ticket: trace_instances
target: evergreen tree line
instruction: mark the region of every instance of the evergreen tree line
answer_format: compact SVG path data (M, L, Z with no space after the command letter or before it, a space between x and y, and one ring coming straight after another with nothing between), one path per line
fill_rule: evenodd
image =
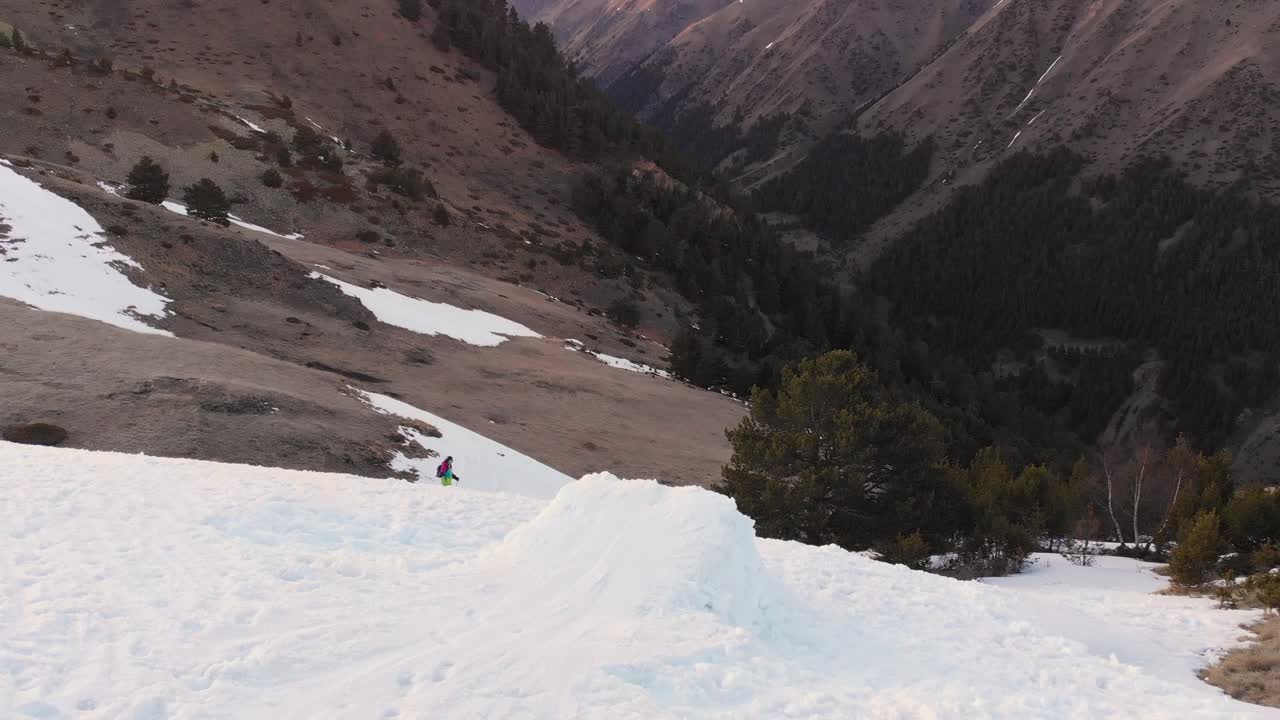
M1028 405L1050 416L1060 416L1083 438L1095 438L1105 429L1116 408L1117 399L1128 397L1134 390L1133 372L1141 361L1141 356L1126 345L1111 349L1079 350L1049 349L1045 357L1024 370L1001 379L998 386L1016 393Z
M1178 539L1172 562L1177 581L1196 585L1228 572L1264 573L1280 564L1280 493L1258 488L1237 489L1230 474L1231 459L1225 452L1210 456L1195 452L1183 438L1172 448L1142 447L1126 458L1109 454L1090 462L1082 457L1070 465L1018 462L996 447L981 448L966 462L948 454L946 425L918 401L895 391L851 352L835 351L788 366L775 390L756 388L748 416L728 434L735 452L724 470L722 491L734 498L741 510L754 518L761 535L822 545L835 544L850 550L877 549L887 560L924 568L933 554L949 558L932 566L957 575L1002 574L1018 571L1030 553L1040 549L1061 552L1090 563L1088 544L1103 537L1118 540L1129 553L1158 558ZM1218 558L1229 549L1236 553L1223 563Z
M614 153L634 153L654 161L675 177L690 183L707 180L705 173L669 146L661 133L617 109L593 83L579 76L576 69L559 53L550 29L542 22L530 27L505 0L431 0L448 45L455 47L497 73L497 97L500 104L540 143L576 157L591 159Z
M854 133L838 131L821 140L794 169L765 183L755 194L756 203L763 209L800 215L807 225L837 243L846 242L864 231L873 223L896 207L921 186L927 177L934 150L934 141L930 138L909 150L902 134L888 131L866 139Z
M1025 462L1033 458L1063 458L1079 449L1073 436L1041 414L1021 406L1012 392L1002 391L990 376L977 378L960 364L938 356L922 343L909 341L880 318L870 297L834 284L831 272L811 256L780 240L764 221L746 210L727 208L695 190L623 168L586 175L574 189L574 209L617 248L644 261L650 269L668 276L676 289L699 309L698 323L684 328L672 343L671 368L676 375L702 387L726 389L744 397L756 386L775 387L786 365L836 348L851 350L870 361L880 381L896 395L912 398L944 424L947 453L966 459L983 446L998 445Z
M1118 338L1136 347L1155 346L1165 362L1159 385L1161 394L1175 403L1178 429L1192 435L1200 448L1213 449L1223 445L1242 409L1266 402L1280 386L1280 323L1275 323L1275 309L1280 303L1280 258L1274 232L1280 225L1280 208L1250 200L1239 187L1216 191L1196 189L1175 173L1166 159L1145 159L1118 175L1082 179L1083 159L1063 147L1043 156L1020 153L1000 164L983 184L958 190L948 206L919 223L876 263L867 277L870 286L891 300L896 314L906 326L946 352L962 356L975 367L988 366L1000 349L1025 348L1023 340L1033 328L1061 328L1078 336ZM1129 390L1122 382L1107 382L1105 396L1082 401L1100 414L1117 406ZM1116 367L1136 365L1134 357L1119 356ZM1080 430L1095 431L1097 422L1080 422ZM1095 395L1105 390L1100 386L1081 390Z

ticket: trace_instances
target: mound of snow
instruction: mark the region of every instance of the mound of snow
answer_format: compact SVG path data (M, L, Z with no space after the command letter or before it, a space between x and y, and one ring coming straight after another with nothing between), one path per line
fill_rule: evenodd
M310 277L324 280L338 287L345 294L359 299L381 322L425 335L444 335L476 346L496 346L513 337L527 337L538 338L542 336L526 327L503 317L475 309L467 310L443 303L437 303L406 296L386 288L363 288L314 271Z
M651 481L622 482L603 472L567 485L535 520L512 533L494 553L506 565L499 572L512 593L529 597L548 582L583 607L583 613L624 618L639 616L674 616L688 612L714 612L731 624L749 626L760 622L767 576L756 547L753 522L737 512L732 499L696 488L671 489Z
M0 295L18 300L40 309L77 315L138 332L165 335L171 334L143 323L145 317L160 319L166 315L168 298L134 284L121 272L120 267L141 268L138 263L107 245L104 231L94 218L81 207L19 174L6 161L0 161Z
M427 423L441 432L441 438L429 437L410 427L401 427L402 435L426 450L434 452L435 456L427 458L412 458L402 451L392 460L392 470L415 473L422 480L436 484L435 469L446 456L454 456L456 472L461 479L458 488L503 492L546 498L553 497L571 478L540 462L441 417L385 395L360 391L364 400L381 413Z
M393 481L0 443L0 518L0 717L207 718L457 718L600 719L751 718L1276 718L1280 711L1240 704L1194 678L1183 657L1194 635L1202 649L1232 643L1240 630L1222 626L1257 616L1216 610L1210 602L1113 590L1085 570L1057 574L1051 565L1029 576L1030 588L959 582L881 563L839 550L757 539L729 501L706 491L594 476L565 486L553 501Z

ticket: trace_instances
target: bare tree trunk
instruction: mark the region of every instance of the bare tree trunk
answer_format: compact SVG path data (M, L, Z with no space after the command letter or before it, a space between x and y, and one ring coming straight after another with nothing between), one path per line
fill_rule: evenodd
M1185 468L1179 466L1176 472L1176 478L1175 491L1171 502L1161 525L1156 534L1161 536L1167 528L1170 522L1179 497L1181 485L1185 475Z
M1137 547L1139 542L1139 512L1142 494L1142 488L1145 474L1150 458L1150 448L1146 447L1141 451L1139 468L1134 485L1133 528L1134 546Z
M1120 525L1114 511L1113 496L1114 484L1108 461L1104 452L1102 459L1104 474L1107 486L1107 508L1115 529L1117 541L1124 545L1124 540Z

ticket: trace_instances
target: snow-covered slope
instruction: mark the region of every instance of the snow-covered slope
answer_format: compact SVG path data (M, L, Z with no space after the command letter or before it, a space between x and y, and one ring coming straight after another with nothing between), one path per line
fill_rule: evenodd
M143 322L144 317L161 318L166 315L167 298L131 282L120 268L140 268L137 262L109 247L103 228L84 209L18 173L7 161L0 160L0 296L16 299L39 309L78 315L142 333L170 334Z
M1066 586L1090 571L1030 575L1010 587L958 582L872 561L843 551L755 539L751 525L724 496L596 475L567 485L551 500L400 482L0 443L0 528L0 717L73 718L646 718L1180 718L1277 717L1278 712L1236 703L1191 676L1198 649L1230 644L1250 614L1218 611L1209 603L1094 588L1072 605ZM1109 639L1142 637L1149 642L1111 648Z
M413 458L402 451L392 461L393 470L414 473L422 480L435 483L435 469L446 455L454 457L460 487L493 492L505 492L534 497L552 498L572 478L536 460L443 418L386 395L361 391L361 397L379 412L429 424L440 432L441 438L430 437L411 427L402 427L401 432L406 438L435 455L428 458Z
M513 337L541 337L541 335L518 323L477 309L466 310L449 304L432 302L403 295L387 288L362 288L314 271L310 277L324 280L338 287L343 293L358 299L382 322L426 335L445 335L469 344L480 346L496 346Z

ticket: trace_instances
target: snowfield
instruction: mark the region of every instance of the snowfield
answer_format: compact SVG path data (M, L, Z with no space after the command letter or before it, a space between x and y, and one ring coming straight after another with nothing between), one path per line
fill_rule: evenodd
M168 298L132 283L120 268L141 268L137 262L110 247L103 229L86 210L16 172L7 161L0 160L0 294L43 310L73 314L142 333L172 335L145 323L144 318L165 318Z
M565 348L570 351L583 353L591 356L611 367L639 373L651 375L665 379L673 379L669 372L641 363L622 358L588 350L583 342L572 338L565 340Z
M1217 611L1210 602L1147 595L1157 584L1145 567L1117 560L1080 569L1047 557L1028 576L986 583L964 583L881 563L839 550L758 539L730 500L708 491L594 476L564 485L552 500L467 488L468 466L459 463L464 485L451 487L213 463L0 444L0 717L145 719L416 718L644 718L1276 718L1280 712L1234 702L1192 675L1205 650L1232 644L1250 613ZM409 411L375 398L376 404L396 413Z
M513 337L541 338L539 334L520 324L502 317L476 309L466 310L444 303L437 303L403 295L387 288L366 288L354 285L314 271L310 277L324 280L336 286L345 294L356 298L382 322L425 335L444 335L472 345L494 347Z
M468 489L513 493L536 497L550 498L573 479L548 466L443 418L388 396L359 390L361 397L377 411L384 414L424 422L440 430L441 438L429 437L410 427L401 427L401 433L412 442L436 454L429 458L411 458L405 453L399 452L390 465L393 470L415 473L421 481L439 483L434 472L445 456L453 456L460 479Z

